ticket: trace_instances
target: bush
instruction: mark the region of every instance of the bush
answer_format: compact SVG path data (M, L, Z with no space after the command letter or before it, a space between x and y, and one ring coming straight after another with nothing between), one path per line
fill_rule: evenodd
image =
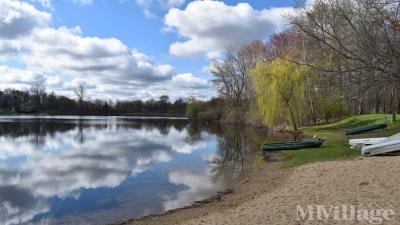
M325 123L329 123L329 119L342 117L345 113L345 111L346 113L344 100L340 96L334 95L319 95L317 99L317 108L320 118L322 118L327 122Z
M191 98L190 98L187 104L186 110L186 114L189 118L194 119L198 119L198 114L200 113L201 109L201 102L196 100L197 99Z

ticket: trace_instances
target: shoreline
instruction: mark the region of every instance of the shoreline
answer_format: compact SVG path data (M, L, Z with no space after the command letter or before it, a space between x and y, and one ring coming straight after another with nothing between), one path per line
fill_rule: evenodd
M383 222L386 224L398 224L400 220L400 192L398 192L397 184L400 177L400 156L391 156L389 157L370 157L366 158L360 157L349 160L329 161L312 163L289 169L281 167L281 163L272 163L264 169L260 169L245 182L234 188L230 193L223 195L216 201L206 202L195 206L178 209L162 214L149 216L124 222L114 223L121 225L167 225L180 224L184 225L211 224L215 225L258 224L286 224L290 225L307 224L321 224L321 221L296 220L296 207L312 204L327 205L334 205L341 204L365 207L372 203L382 207L387 207L394 210L397 216L392 220ZM322 224L371 224L367 221L336 221L329 219Z
M184 116L171 116L163 115L165 116L147 115L142 116L136 115L78 115L64 114L66 115L58 114L0 114L0 117L7 118L75 118L84 117L88 118L105 117L113 117L126 118L147 119L168 119L185 120L189 120L189 118Z
M187 220L207 215L213 212L228 209L234 206L237 206L245 202L249 199L254 199L258 195L269 191L273 191L276 188L288 177L292 170L289 168L284 168L282 162L272 162L263 168L257 169L249 174L245 179L239 182L231 188L229 188L219 192L214 195L202 200L196 201L190 205L175 209L172 209L159 214L148 215L143 217L130 219L123 221L119 221L109 225L124 225L139 224L137 225L176 224L178 221L183 223Z

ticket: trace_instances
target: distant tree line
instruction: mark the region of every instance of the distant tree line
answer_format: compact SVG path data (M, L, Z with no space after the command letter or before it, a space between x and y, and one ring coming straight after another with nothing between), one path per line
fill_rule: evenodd
M13 89L0 90L0 111L4 114L13 113L41 113L57 115L131 115L180 116L185 115L187 102L182 99L178 99L172 102L167 95L162 95L158 100L152 99L144 101L140 100L117 100L117 102L97 99L95 100L90 100L84 87L80 86L72 90L76 96L76 99L61 95L58 95L53 92L47 93L43 85L37 84L33 84L29 91L24 91Z

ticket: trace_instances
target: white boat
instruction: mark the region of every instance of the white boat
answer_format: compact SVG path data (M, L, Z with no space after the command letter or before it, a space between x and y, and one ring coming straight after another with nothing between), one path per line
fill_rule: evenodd
M349 140L349 144L350 144L352 149L360 149L364 146L373 145L384 141L388 141L398 139L400 139L400 132L399 134L393 135L389 137L372 138L356 139L351 139Z
M388 138L366 138L362 139L351 139L349 140L349 144L350 144L352 149L360 149L365 145L370 145L378 143L383 141Z
M378 143L371 145L363 146L362 149L362 155L367 156L382 154L391 152L400 151L400 138L396 138L398 139L386 140L382 141Z

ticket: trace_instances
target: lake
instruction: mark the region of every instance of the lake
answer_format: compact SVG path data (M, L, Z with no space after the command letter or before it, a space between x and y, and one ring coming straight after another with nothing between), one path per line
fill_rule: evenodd
M253 170L257 168L257 161L262 159L259 148L262 139L266 138L265 131L241 128L222 128L218 126L190 123L186 119L172 118L93 117L58 116L60 117L4 116L0 118L0 220L4 225L19 224L106 224L163 212L172 209L183 207L211 196L237 183ZM289 135L275 134L267 137L274 140L290 139Z

